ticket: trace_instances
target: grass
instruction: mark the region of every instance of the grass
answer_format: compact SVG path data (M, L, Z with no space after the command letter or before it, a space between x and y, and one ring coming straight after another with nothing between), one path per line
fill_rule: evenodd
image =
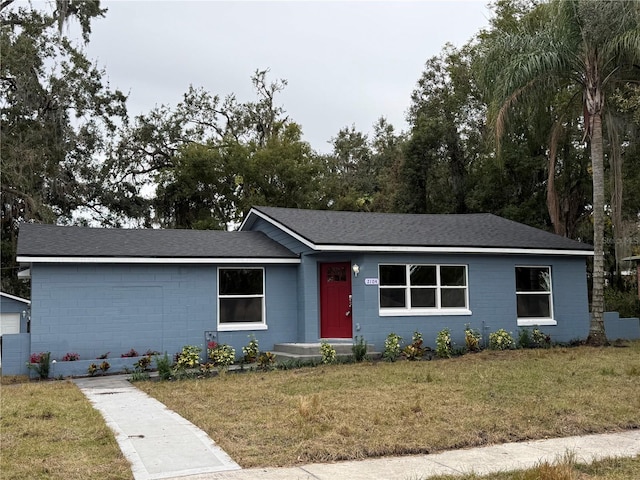
M242 467L285 466L314 462L346 460L380 456L431 453L441 450L506 442L640 428L640 342L634 342L627 348L555 348L550 350L488 351L447 360L425 362L369 363L325 366L295 370L222 375L214 378L173 382L141 382L136 385L203 429Z
M589 464L577 464L572 457L566 457L554 463L543 462L533 469L508 472L503 472L480 476L473 474L458 476L447 475L429 477L423 480L543 480L627 480L640 478L640 457L636 456L632 458L621 458L605 459Z
M63 479L68 480L94 478L133 479L129 464L120 451L111 430L107 427L99 414L75 385L67 381L21 383L20 377L3 378L0 400L0 441L2 448L0 463L1 478L5 480L16 479Z

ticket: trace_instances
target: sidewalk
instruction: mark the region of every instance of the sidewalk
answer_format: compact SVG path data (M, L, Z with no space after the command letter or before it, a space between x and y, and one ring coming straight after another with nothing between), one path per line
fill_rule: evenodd
M505 471L530 468L543 461L554 462L568 452L574 454L577 462L586 463L609 457L640 455L640 430L620 433L561 438L490 446L486 447L447 451L439 454L399 457L393 457L326 464L313 464L289 468L272 468L250 469L189 477L180 480L369 480L393 480L424 479L435 475L473 473L481 475L499 471Z
M126 458L131 462L135 480L171 479L180 480L331 480L339 479L360 480L395 480L422 479L435 475L472 473L483 474L504 470L527 469L543 461L553 462L568 453L573 454L577 462L588 463L601 458L640 455L640 429L618 433L558 438L449 451L438 454L381 458L325 464L314 464L285 468L242 469L201 430L159 402L132 386L123 375L101 378L81 378L73 380L103 416L112 430Z
M240 467L201 430L176 413L168 409L161 403L131 385L124 375L96 378L79 378L73 380L105 419L106 423L114 432L119 445L124 455L131 464L135 480L151 480L239 469Z

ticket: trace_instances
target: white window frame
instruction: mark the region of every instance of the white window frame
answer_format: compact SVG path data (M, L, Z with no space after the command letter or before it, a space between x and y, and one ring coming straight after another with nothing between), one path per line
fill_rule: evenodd
M237 331L260 330L267 330L268 328L266 321L266 284L265 267L227 266L217 268L217 325L218 331ZM262 294L240 295L220 295L220 274L222 270L262 270ZM262 322L231 322L225 323L221 322L221 313L220 300L226 298L262 298Z
M382 263L378 265L378 274L381 279L380 267L385 266L405 266L405 285L391 285L387 286L383 285L379 281L378 292L378 308L380 316L425 316L466 315L473 314L469 308L469 288L468 265L464 264L431 264L413 263L409 264L399 263ZM436 307L411 307L411 297L410 270L414 266L436 267L436 285L427 288L436 288ZM386 288L405 288L405 307L381 307L380 302L380 290ZM463 267L465 271L465 285L456 287L444 286L441 285L440 272L441 267ZM466 307L462 308L458 307L441 307L441 292L442 288L448 289L453 288L464 289L465 295L465 303Z
M538 292L532 291L518 291L516 286L516 316L517 314L517 303L518 295L545 295L549 296L549 317L517 317L517 326L542 326L557 325L557 321L554 317L554 301L553 290L552 269L550 265L516 265L514 268L514 282L516 281L515 274L517 268L524 268L547 269L549 277L549 291L542 291Z

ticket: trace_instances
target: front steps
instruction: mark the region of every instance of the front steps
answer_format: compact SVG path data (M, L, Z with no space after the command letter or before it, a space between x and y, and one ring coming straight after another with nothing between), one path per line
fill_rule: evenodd
M320 352L321 343L283 343L275 344L272 352L276 357L276 362L282 363L289 361L319 361L323 358ZM337 357L344 359L353 355L352 350L353 343L350 341L331 341L327 342L336 350ZM381 353L373 351L373 345L368 344L367 353L368 358L376 359L381 357Z

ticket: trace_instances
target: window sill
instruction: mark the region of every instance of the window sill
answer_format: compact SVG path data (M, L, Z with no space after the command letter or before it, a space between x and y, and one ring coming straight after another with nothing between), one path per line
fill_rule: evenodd
M268 326L265 324L258 324L240 323L235 324L218 324L218 331L241 331L262 330L267 330Z
M557 320L550 318L517 318L517 326L553 326L557 325Z
M463 316L473 315L470 309L443 309L417 310L415 309L411 310L405 309L385 309L383 310L379 310L379 314L381 317L396 316Z

